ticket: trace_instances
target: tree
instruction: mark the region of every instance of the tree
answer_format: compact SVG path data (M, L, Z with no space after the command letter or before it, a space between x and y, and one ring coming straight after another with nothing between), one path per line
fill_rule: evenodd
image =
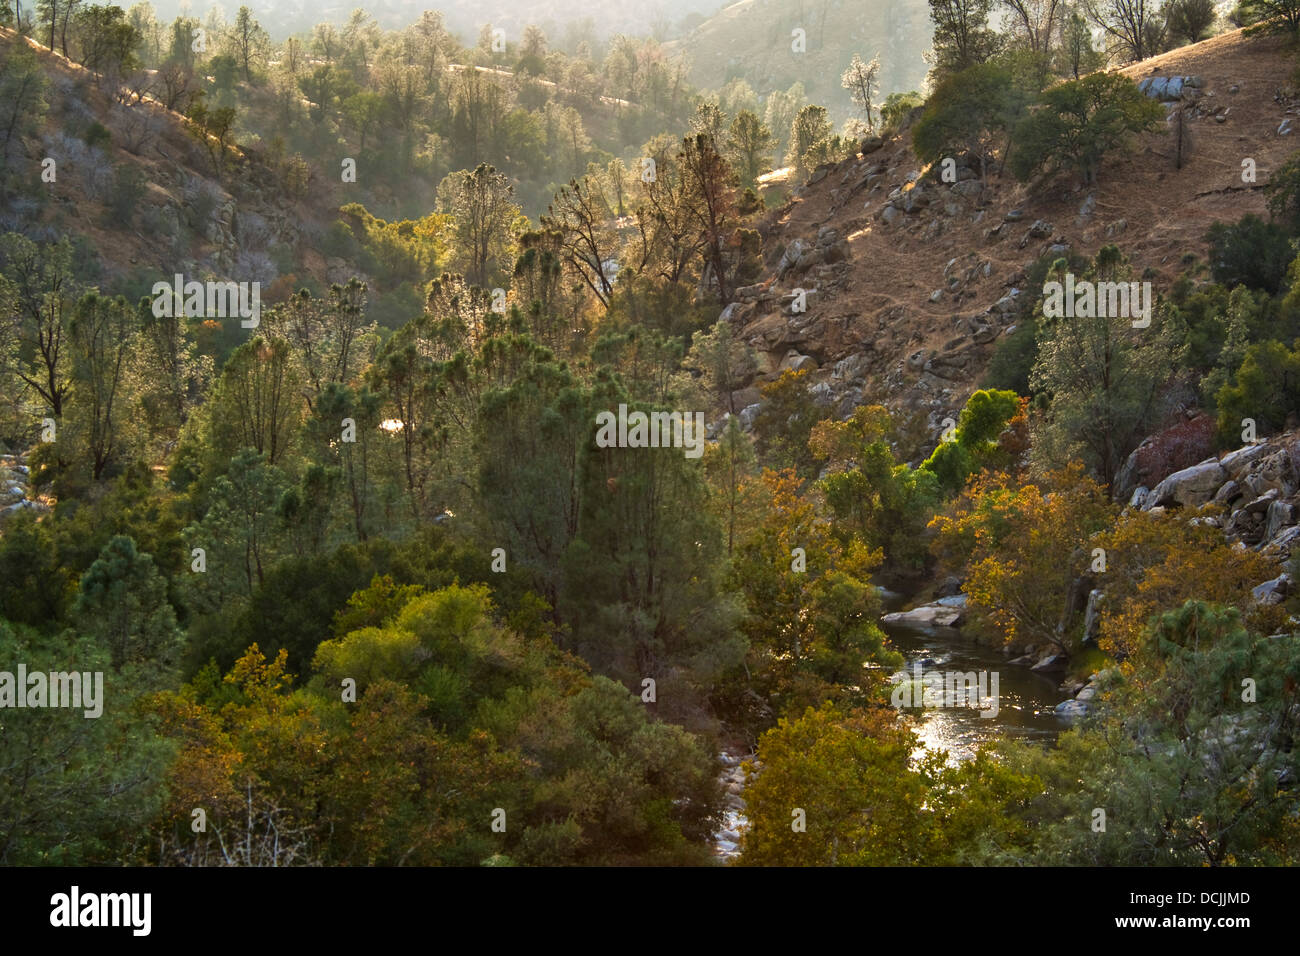
M86 6L77 10L72 22L75 46L80 50L79 61L81 65L101 74L120 76L134 67L138 63L135 51L142 39L120 6Z
M973 480L952 509L935 517L930 526L936 533L933 548L948 566L965 569L965 587L971 610L995 629L1007 643L1051 643L1066 655L1076 650L1075 614L1082 609L1072 606L1070 598L1077 581L1089 568L1091 538L1112 520L1115 509L1102 486L1084 475L1077 463L1062 471L1048 474L1044 485L1021 484L1003 473L987 473Z
M945 491L953 493L960 489L970 474L988 465L998 450L997 439L1009 421L1019 412L1020 402L1015 392L979 390L973 394L962 411L951 440L941 442L920 468L934 474Z
M1268 31L1287 34L1293 37L1300 36L1300 0L1243 0L1241 5L1254 19L1256 23L1252 30Z
M1051 395L1049 413L1035 428L1035 455L1060 465L1079 455L1109 488L1122 462L1156 423L1157 400L1186 350L1168 314L1153 303L1149 328L1134 329L1132 316L1115 314L1039 320L1039 356L1031 374L1031 385ZM1086 279L1099 283L1126 281L1132 272L1116 248L1111 245L1100 250ZM1052 276L1059 281L1065 277L1059 268ZM1102 308L1098 312L1122 312L1126 310Z
M1090 865L1202 866L1295 864L1297 792L1286 784L1298 771L1295 749L1285 743L1296 734L1296 636L1266 637L1246 629L1237 611L1193 599L1152 621L1133 666L1110 672L1094 724L1062 737L1058 751L1040 765L1051 808L1044 843L1053 862ZM1107 808L1108 832L1091 831L1086 814L1095 805Z
M85 443L94 480L99 481L121 453L120 394L129 355L136 345L138 320L135 312L122 296L112 300L90 291L76 304L69 326L69 343L71 347L73 380L70 427Z
M1213 0L1169 0L1164 9L1168 31L1175 37L1191 44L1198 42L1206 36L1218 15Z
M1120 45L1129 60L1136 61L1142 60L1158 51L1152 48L1152 29L1159 26L1160 0L1084 0L1084 5L1090 19Z
M997 52L1002 42L997 33L988 27L988 18L994 0L929 0L930 18L934 24L933 55L933 72L940 78L948 73L959 72L987 60Z
M599 181L588 175L580 181L572 180L556 194L541 221L543 228L553 230L559 237L561 255L568 267L586 285L606 309L614 290L609 263L615 260L618 236L609 221L612 214L609 202Z
M159 572L151 555L139 551L134 540L127 535L115 535L82 577L72 614L80 633L90 637L109 652L113 668L119 671L130 667L135 682L153 683L178 664L184 638L167 595L167 582Z
M37 132L48 108L46 97L49 84L35 54L22 38L6 43L0 54L0 135L4 136L0 144L0 160L8 164L14 147L20 144L22 139Z
M15 232L0 237L0 268L11 292L12 311L6 316L0 334L0 360L47 404L56 419L61 418L71 386L71 362L66 353L67 326L76 292L72 270L72 245L65 239L43 248Z
M1064 0L999 0L1000 5L1005 9L1011 22L1013 35L1025 41L1032 52L1046 56L1050 51L1054 29L1064 9Z
M924 811L927 795L926 777L937 770L933 755L917 770L910 766L913 736L901 726L893 725L889 711L857 711L846 714L828 705L815 710L811 706L799 717L784 718L761 738L757 752L763 768L745 790L749 827L742 837L742 866L866 866L919 865L933 860L939 838L933 818Z
M791 124L786 164L806 173L812 155L818 147L824 144L830 139L833 129L824 107L809 104L800 109Z
M777 138L752 110L745 109L736 113L727 131L725 143L725 153L743 186L756 187L758 177L771 170L771 157L777 145Z
M221 457L228 458L243 448L250 448L265 457L268 465L275 465L287 455L297 428L301 404L290 344L282 339L268 339L258 336L236 349L225 364L210 404L210 439L213 450Z
M507 176L488 164L480 163L473 171L461 170L446 177L437 189L441 208L453 217L453 230L466 265L465 276L478 286L485 287L508 253L514 223L520 211L512 200L514 190Z
M1273 295L1281 291L1290 265L1296 259L1296 245L1283 224L1265 221L1256 215L1248 213L1235 223L1217 221L1212 224L1206 236L1210 249L1210 265L1214 280L1228 287L1241 285Z
M693 336L690 349L682 363L683 369L699 376L703 388L713 401L722 401L730 414L735 415L734 391L739 385L752 379L757 370L757 362L752 348L737 336L729 320L719 320L712 328L698 332Z
M1103 54L1094 49L1091 30L1085 17L1076 10L1071 10L1063 26L1061 47L1058 53L1063 68L1059 71L1077 81L1081 76L1101 68L1105 59Z
M864 64L859 55L855 53L848 67L841 77L841 86L848 91L854 103L862 112L869 131L875 129L875 117L873 107L873 102L877 89L880 64L878 55L868 64Z
M725 252L737 224L732 171L715 147L714 140L705 134L699 133L684 140L680 162L690 198L688 205L689 216L702 238L707 270L716 284L720 301L724 307L731 302L730 276L725 259Z
M1069 80L1050 88L1042 95L1041 105L1017 125L1015 134L1018 147L1011 160L1012 172L1023 182L1045 168L1050 171L1066 168L1077 170L1087 185L1095 184L1102 158L1134 134L1158 129L1165 113L1158 103L1139 92L1134 81L1120 74L1094 73L1077 80Z
M224 35L224 46L236 59L243 74L245 82L251 82L253 65L266 63L270 41L269 35L254 18L249 6L240 6L235 21Z
M997 63L982 63L949 75L940 81L914 128L913 141L918 157L933 164L945 157L966 154L979 157L981 175L986 184L990 159L997 148L1007 142L1011 125L1015 122L1015 107L1019 105L1011 72Z
M202 144L209 155L218 179L223 175L228 149L234 145L234 130L236 111L234 107L209 108L205 101L205 95L202 91L193 98L186 115L190 122L189 131Z
M1295 234L1300 235L1300 154L1296 154L1274 172L1264 188L1268 198L1268 207L1271 217L1280 221Z
M1300 405L1300 351L1289 349L1278 341L1266 341L1250 345L1231 383L1223 386L1214 398L1219 411L1219 431L1224 438L1240 436L1244 417L1255 420L1259 435L1272 434L1290 426L1291 417Z

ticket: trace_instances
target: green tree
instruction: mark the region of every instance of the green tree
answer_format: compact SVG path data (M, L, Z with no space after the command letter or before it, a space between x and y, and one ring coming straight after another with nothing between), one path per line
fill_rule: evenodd
M49 84L33 50L22 40L7 42L0 51L0 137L0 157L7 166L13 150L26 137L38 131L48 108L46 96Z
M223 46L236 60L246 82L252 82L254 65L266 63L270 40L269 34L258 23L249 7L241 5L234 21L223 36Z
M736 172L742 185L753 187L757 184L758 177L771 170L771 158L778 140L752 110L740 110L734 117L727 131L725 153Z
M940 79L946 74L963 71L969 67L986 61L996 53L1001 45L1001 37L989 27L988 19L994 0L929 0L930 18L934 25L933 54L933 71Z
M802 172L806 172L819 146L824 146L832 137L833 128L824 107L809 104L801 108L790 125L789 144L785 163Z
M1134 81L1120 74L1094 73L1077 80L1069 80L1047 90L1042 97L1041 105L1017 125L1015 134L1018 147L1011 159L1011 169L1018 179L1025 182L1041 170L1075 169L1087 185L1095 184L1102 158L1132 135L1157 129L1165 113L1158 103L1139 92Z
M490 278L500 270L501 264L509 254L513 227L520 210L512 200L514 189L507 176L489 165L481 163L473 170L461 170L447 176L437 188L441 210L453 216L455 245L464 261L466 278L480 287L486 287Z
M1169 378L1186 353L1182 337L1168 311L1152 302L1149 328L1133 328L1133 317L1118 314L1040 319L1038 357L1031 374L1030 385L1050 394L1050 412L1035 428L1035 456L1060 466L1079 455L1109 487L1125 457L1156 424L1157 402ZM1114 246L1100 250L1085 280L1096 283L1128 281L1132 270ZM1064 281L1064 261L1050 274L1054 281Z
M1235 444L1240 437L1243 418L1254 419L1259 434L1265 435L1275 433L1289 426L1291 416L1300 405L1300 349L1289 349L1280 342L1266 341L1249 346L1231 384L1225 384L1214 398L1219 411L1219 431L1222 438Z
M911 769L912 736L900 727L891 727L888 712L844 714L828 705L796 717L784 718L761 738L757 753L763 769L746 789L747 815L751 826L742 837L742 866L842 866L919 865L932 859L939 840L932 817L924 811L928 789L925 774L936 769L931 757L920 772Z
M82 577L73 609L73 620L78 631L109 651L113 668L119 671L130 668L132 686L139 688L166 676L179 662L184 639L167 596L167 582L159 572L151 555L139 551L134 540L128 536L115 535Z

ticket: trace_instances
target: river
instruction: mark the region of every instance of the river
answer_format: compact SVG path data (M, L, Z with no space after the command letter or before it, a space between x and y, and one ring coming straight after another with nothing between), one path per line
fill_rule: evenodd
M1059 688L1059 677L1046 677L1020 665L1010 665L1000 649L977 643L972 635L957 628L922 628L881 624L893 648L906 657L905 671L913 677L915 664L922 663L922 674L936 671L988 672L991 689L992 674L998 674L998 705L996 715L983 718L975 707L931 707L911 712L918 716L920 741L925 749L946 751L951 761L969 759L980 744L1002 739L1031 739L1050 746L1067 724L1053 713L1055 705L1068 697ZM907 602L903 595L882 591L886 611L901 609Z

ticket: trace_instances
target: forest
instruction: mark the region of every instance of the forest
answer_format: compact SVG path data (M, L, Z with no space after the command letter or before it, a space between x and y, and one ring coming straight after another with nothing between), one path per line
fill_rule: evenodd
M493 28L462 39L432 10L385 30L366 9L293 35L271 36L251 6L162 21L149 4L8 3L0 19L0 858L6 866L783 866L1294 865L1300 861L1300 567L1290 558L1300 498L1300 151L1273 128L1300 110L1298 0L1249 0L1225 14L1207 0L1082 0L929 0L933 45L923 90L881 89L881 50L854 50L841 67L853 114L808 102L802 86L692 88L686 58L651 37ZM1025 230L1013 292L996 293L1003 321L959 374L908 355L943 353L907 317L960 296L957 283L927 288L855 350L896 332L899 343L840 401L844 361L766 349L752 323L822 328L865 311L839 279L853 274L890 297L913 295L877 277L871 251L926 214L970 223L963 196L981 204L970 229ZM1051 675L1050 742L1005 734L958 757L922 744L923 709L890 702L913 661L889 628L891 594L920 609L961 609L961 638ZM1066 244L1001 209L1042 203L1062 229L1086 195L1114 210L1145 189L1130 170L1164 156L1188 116L1192 170L1251 108L1268 117L1269 140L1236 145L1226 164L1239 197L1197 220L1192 240L1169 242L1139 218ZM1177 100L1177 127L1131 67L1205 47L1228 76L1256 57L1287 66L1273 83ZM1150 318L1050 306L1074 283L1145 283ZM35 674L102 674L99 716L29 691ZM787 245L784 226L861 177L854 210ZM915 231L914 271L948 277L959 254ZM933 406L904 401L894 377L937 384ZM1219 186L1186 178L1188 197Z

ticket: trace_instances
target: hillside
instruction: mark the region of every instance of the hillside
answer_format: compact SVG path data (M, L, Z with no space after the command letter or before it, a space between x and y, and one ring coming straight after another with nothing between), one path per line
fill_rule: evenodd
M1260 187L1298 144L1285 121L1300 111L1300 102L1278 93L1291 64L1279 40L1246 38L1238 31L1150 59L1125 71L1137 81L1146 76L1197 75L1205 81L1197 100L1170 105L1170 120L1182 108L1192 150L1182 169L1175 169L1169 137L1158 133L1140 139L1128 154L1107 159L1096 187L1088 191L1064 178L1032 192L1008 175L992 175L983 194L974 170L962 170L960 183L903 187L923 174L906 132L871 152L816 171L765 224L769 250L766 288L752 287L732 314L747 340L764 354L767 380L784 364L811 367L822 398L845 410L864 400L927 415L929 429L958 412L980 380L999 338L1014 334L1014 304L1030 263L1053 247L1090 255L1113 240L1162 293L1185 268L1184 256L1206 260L1205 232L1210 223L1266 211ZM805 314L794 318L783 296L796 287L814 289ZM1248 156L1257 162L1257 184L1242 183L1241 162Z
M689 82L703 89L719 88L736 76L744 78L760 96L802 82L809 101L826 106L840 120L849 116L854 108L839 79L855 52L867 61L879 54L882 97L890 92L920 89L928 68L922 57L930 46L932 29L926 1L853 3L846 0L741 0L730 5L680 39L666 45L671 51L685 53L690 64ZM806 53L792 53L791 31L798 27L806 31Z
M260 282L266 287L282 276L323 281L346 280L345 269L335 273L313 245L341 203L336 186L311 181L309 189L286 190L283 174L260 149L230 149L219 174L211 154L191 131L189 121L151 97L112 96L95 82L95 74L27 39L46 77L48 111L36 136L28 139L25 160L38 178L43 158L54 159L55 180L44 184L45 195L37 202L24 201L5 209L4 229L70 236L97 255L101 289L143 295L143 278L156 272L198 274ZM0 43L15 43L13 31L0 30ZM20 150L10 160L17 166L25 161Z

